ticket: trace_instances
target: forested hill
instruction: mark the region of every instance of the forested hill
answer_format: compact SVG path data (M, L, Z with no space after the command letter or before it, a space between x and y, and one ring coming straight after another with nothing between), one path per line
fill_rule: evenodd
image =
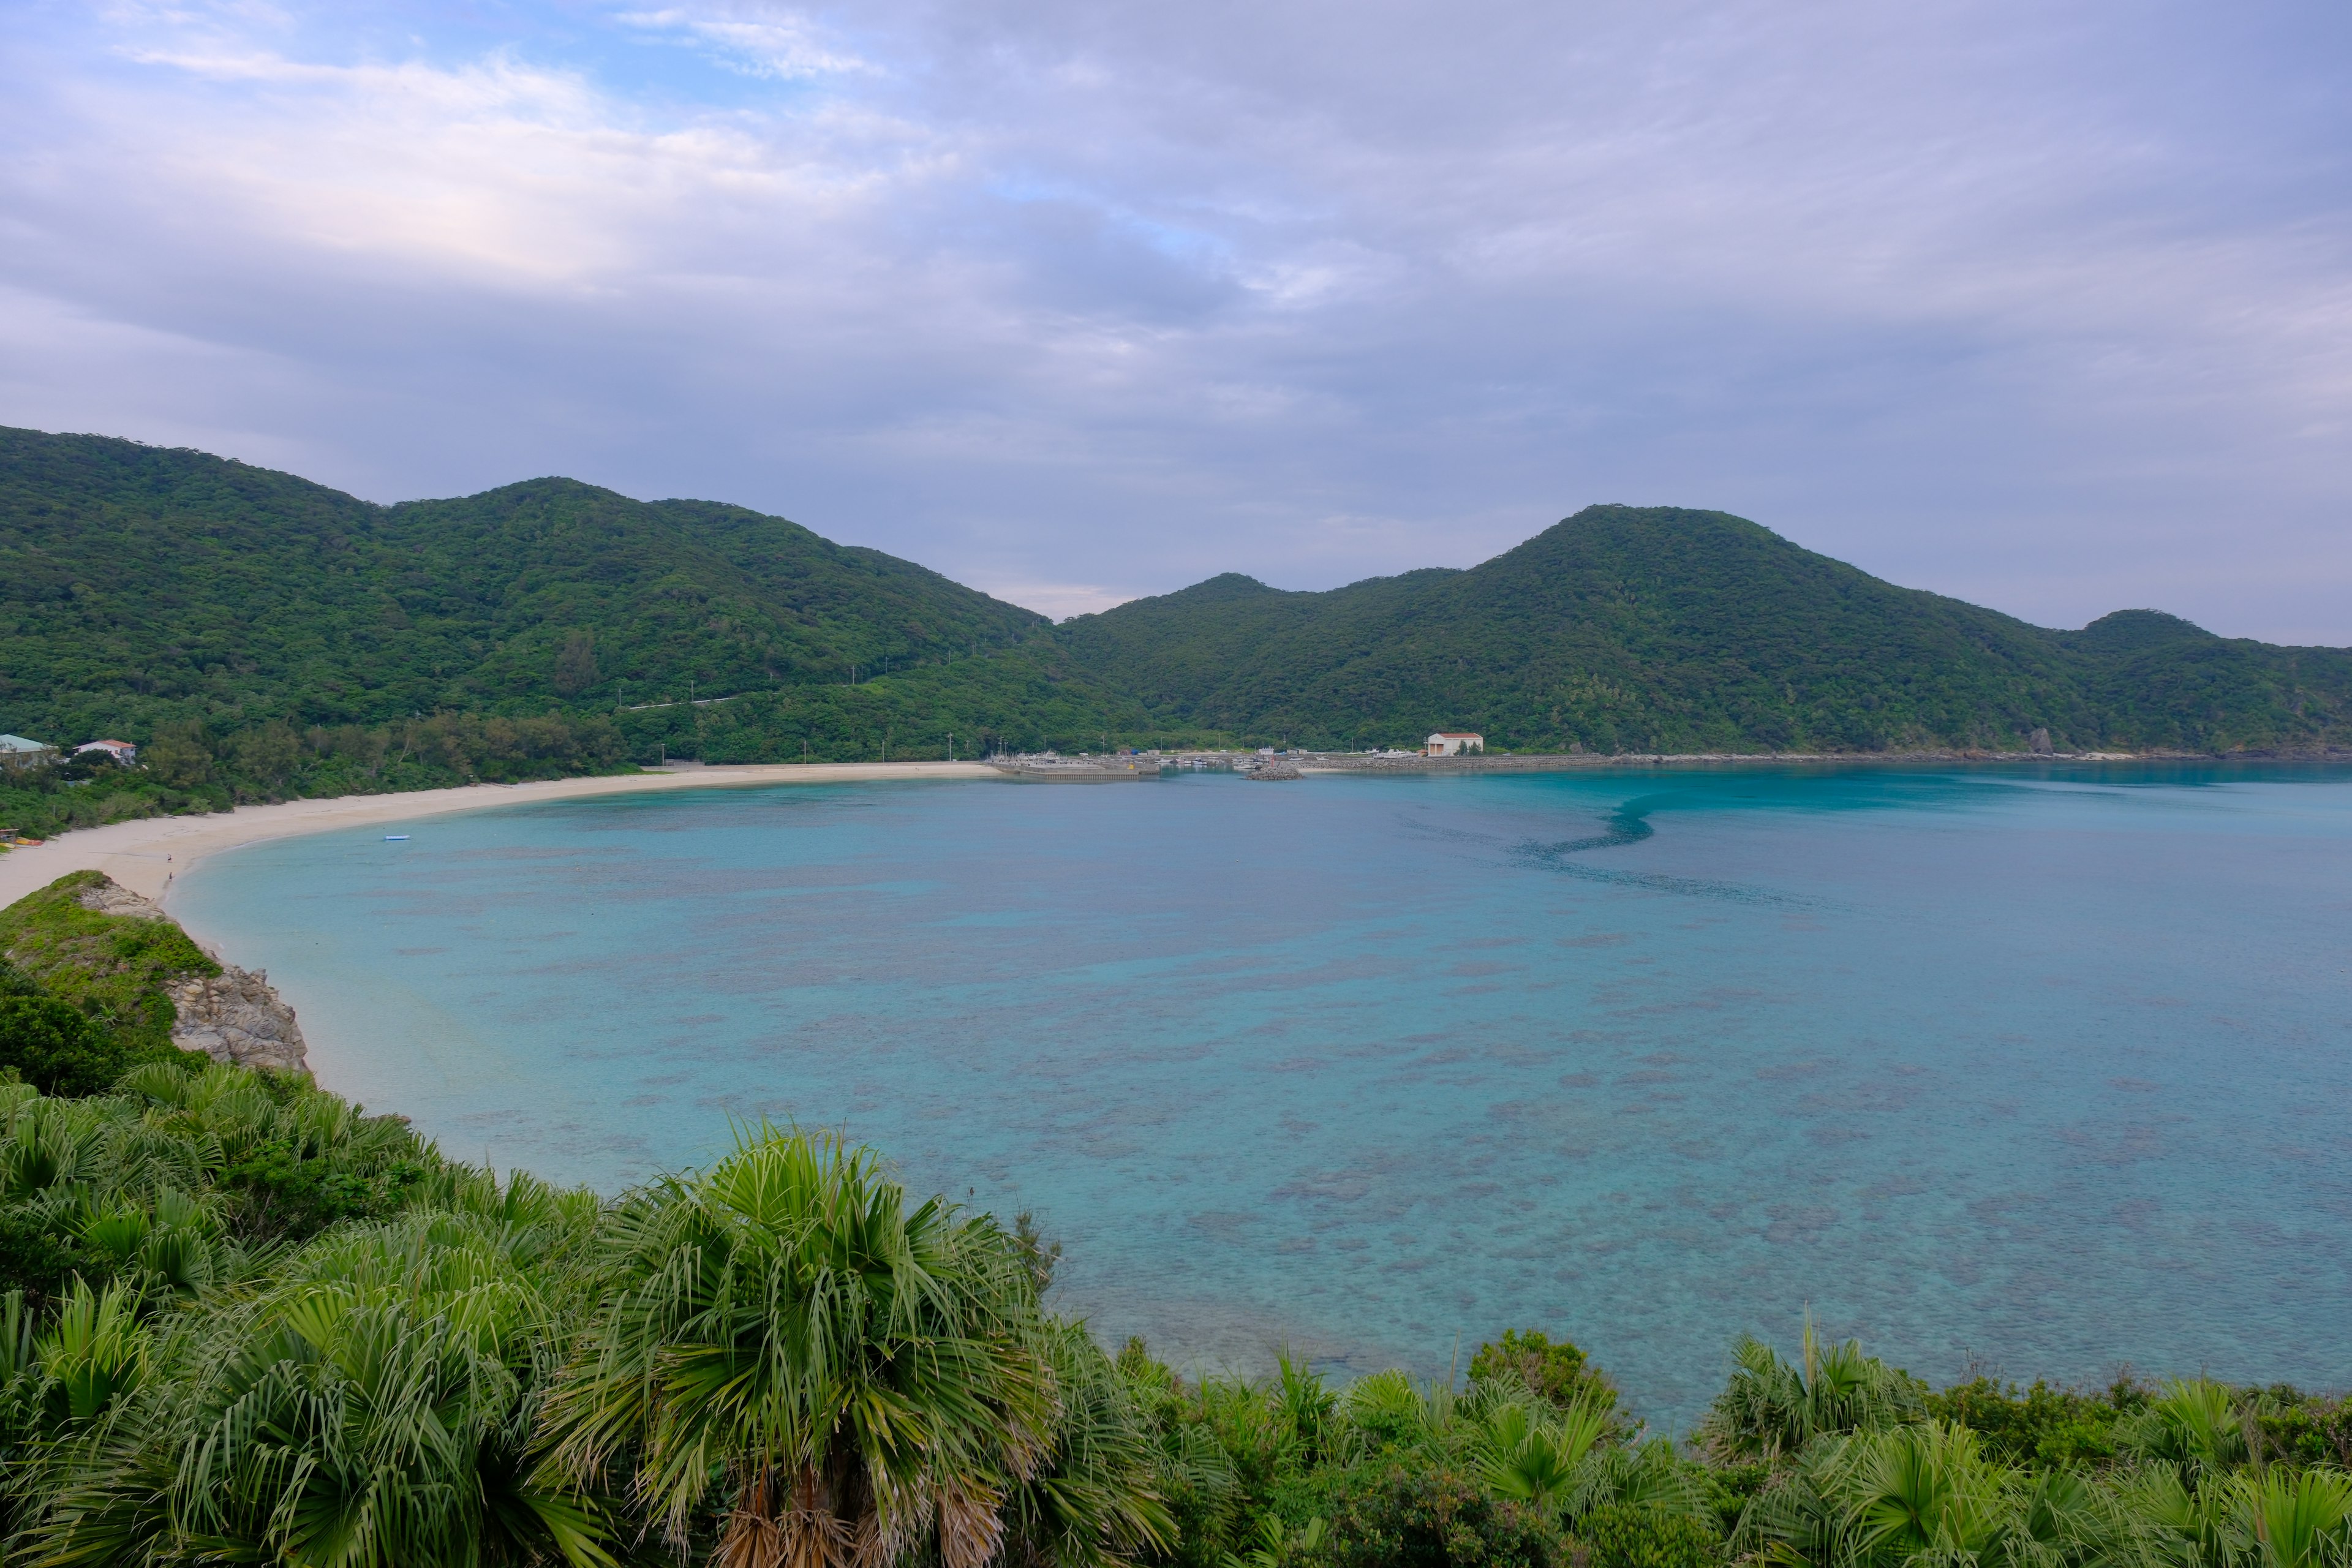
M110 734L149 746L141 797L56 788L42 802L0 799L0 813L50 827L161 806L614 768L666 755L726 762L940 757L988 746L1076 748L1211 739L1328 746L1414 743L1434 727L1478 728L1496 749L1588 751L2024 749L2039 730L2058 748L2306 749L2352 743L2352 652L2225 640L2153 611L2121 612L2078 632L2051 632L1958 601L1893 586L1722 512L1595 506L1471 571L1425 570L1322 593L1285 593L1233 574L1060 626L877 551L836 545L786 520L706 501L642 502L565 479L535 479L468 498L378 506L291 476L209 456L112 439L0 429L0 729L62 744Z
M2052 632L1963 602L1889 584L1724 512L1595 505L1487 563L1465 571L1425 570L1319 593L1285 593L1234 574L1069 622L1061 629L1081 664L1139 698L1156 721L1325 746L1412 742L1433 728L1475 728L1494 746L1523 751L1880 750L1910 746L2022 750L2039 729L2059 748L2300 749L2352 744L2352 650L2282 647L2215 637L2168 615L2126 610L2077 632Z
M834 684L1019 646L1050 635L1046 619L876 551L835 545L792 521L698 500L645 503L565 479L536 479L463 499L377 506L289 475L205 455L99 437L0 429L0 724L49 740L143 733L177 718L229 723L369 724L440 711L530 713Z

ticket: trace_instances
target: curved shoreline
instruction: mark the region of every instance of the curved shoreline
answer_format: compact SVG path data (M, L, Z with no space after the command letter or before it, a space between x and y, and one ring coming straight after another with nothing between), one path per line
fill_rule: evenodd
M911 763L724 764L643 773L291 801L206 815L151 817L66 833L44 844L0 853L0 909L75 869L102 869L123 887L163 904L172 877L207 856L257 842L339 828L472 810L530 800L552 800L696 788L931 779L1007 781L1013 774L978 761ZM1364 759L1349 753L1301 755L1297 763L1303 774L1386 773L1465 774L1653 769L1664 766L1915 765L1920 763L2038 763L2155 762L2347 762L2352 753L2331 752L2305 756L2227 757L2185 752L2094 752L2032 755L1934 750L1880 753L1509 753L1447 758Z
M0 908L75 870L98 869L135 892L163 904L172 878L205 857L250 844L322 831L530 802L699 788L857 782L890 779L1001 780L1003 775L978 763L750 764L501 784L478 784L429 791L342 796L238 807L229 813L152 817L74 831L37 846L15 848L0 856Z

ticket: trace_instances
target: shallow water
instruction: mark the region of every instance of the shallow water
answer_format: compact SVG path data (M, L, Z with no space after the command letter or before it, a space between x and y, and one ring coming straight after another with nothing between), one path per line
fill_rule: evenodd
M2351 1383L2352 769L2049 766L2038 769L1680 772L1480 778L1318 778L1274 787L1206 774L1143 785L869 783L549 803L284 841L214 858L180 879L173 909L236 962L266 967L300 1012L324 1083L414 1120L453 1152L606 1187L721 1152L731 1115L837 1126L886 1150L914 1184L1037 1215L1066 1245L1062 1301L1185 1363L1254 1364L1278 1341L1352 1372L1398 1363L1433 1373L1504 1326L1541 1326L1584 1342L1655 1421L1685 1423L1713 1393L1738 1331L1790 1339L1804 1310L1928 1376L1956 1374L1973 1354L2016 1375L2101 1376L2116 1367Z

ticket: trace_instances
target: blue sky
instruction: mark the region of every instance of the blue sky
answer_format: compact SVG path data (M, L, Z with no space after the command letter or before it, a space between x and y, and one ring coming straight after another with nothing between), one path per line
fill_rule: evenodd
M1719 507L1890 578L2068 626L2124 605L2165 607L2231 635L2352 645L2352 9L2339 4L1983 3L1584 5L1555 0L1127 5L1047 0L778 5L16 1L0 52L0 423L131 436L286 468L380 500L464 492L542 473L761 507L1059 615L1240 569L1290 588L1486 558L1591 500Z

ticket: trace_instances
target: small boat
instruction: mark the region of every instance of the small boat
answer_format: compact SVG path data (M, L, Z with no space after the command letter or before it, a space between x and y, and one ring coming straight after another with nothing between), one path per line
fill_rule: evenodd
M406 834L386 835L383 841L388 842L405 841L409 839L411 836Z

